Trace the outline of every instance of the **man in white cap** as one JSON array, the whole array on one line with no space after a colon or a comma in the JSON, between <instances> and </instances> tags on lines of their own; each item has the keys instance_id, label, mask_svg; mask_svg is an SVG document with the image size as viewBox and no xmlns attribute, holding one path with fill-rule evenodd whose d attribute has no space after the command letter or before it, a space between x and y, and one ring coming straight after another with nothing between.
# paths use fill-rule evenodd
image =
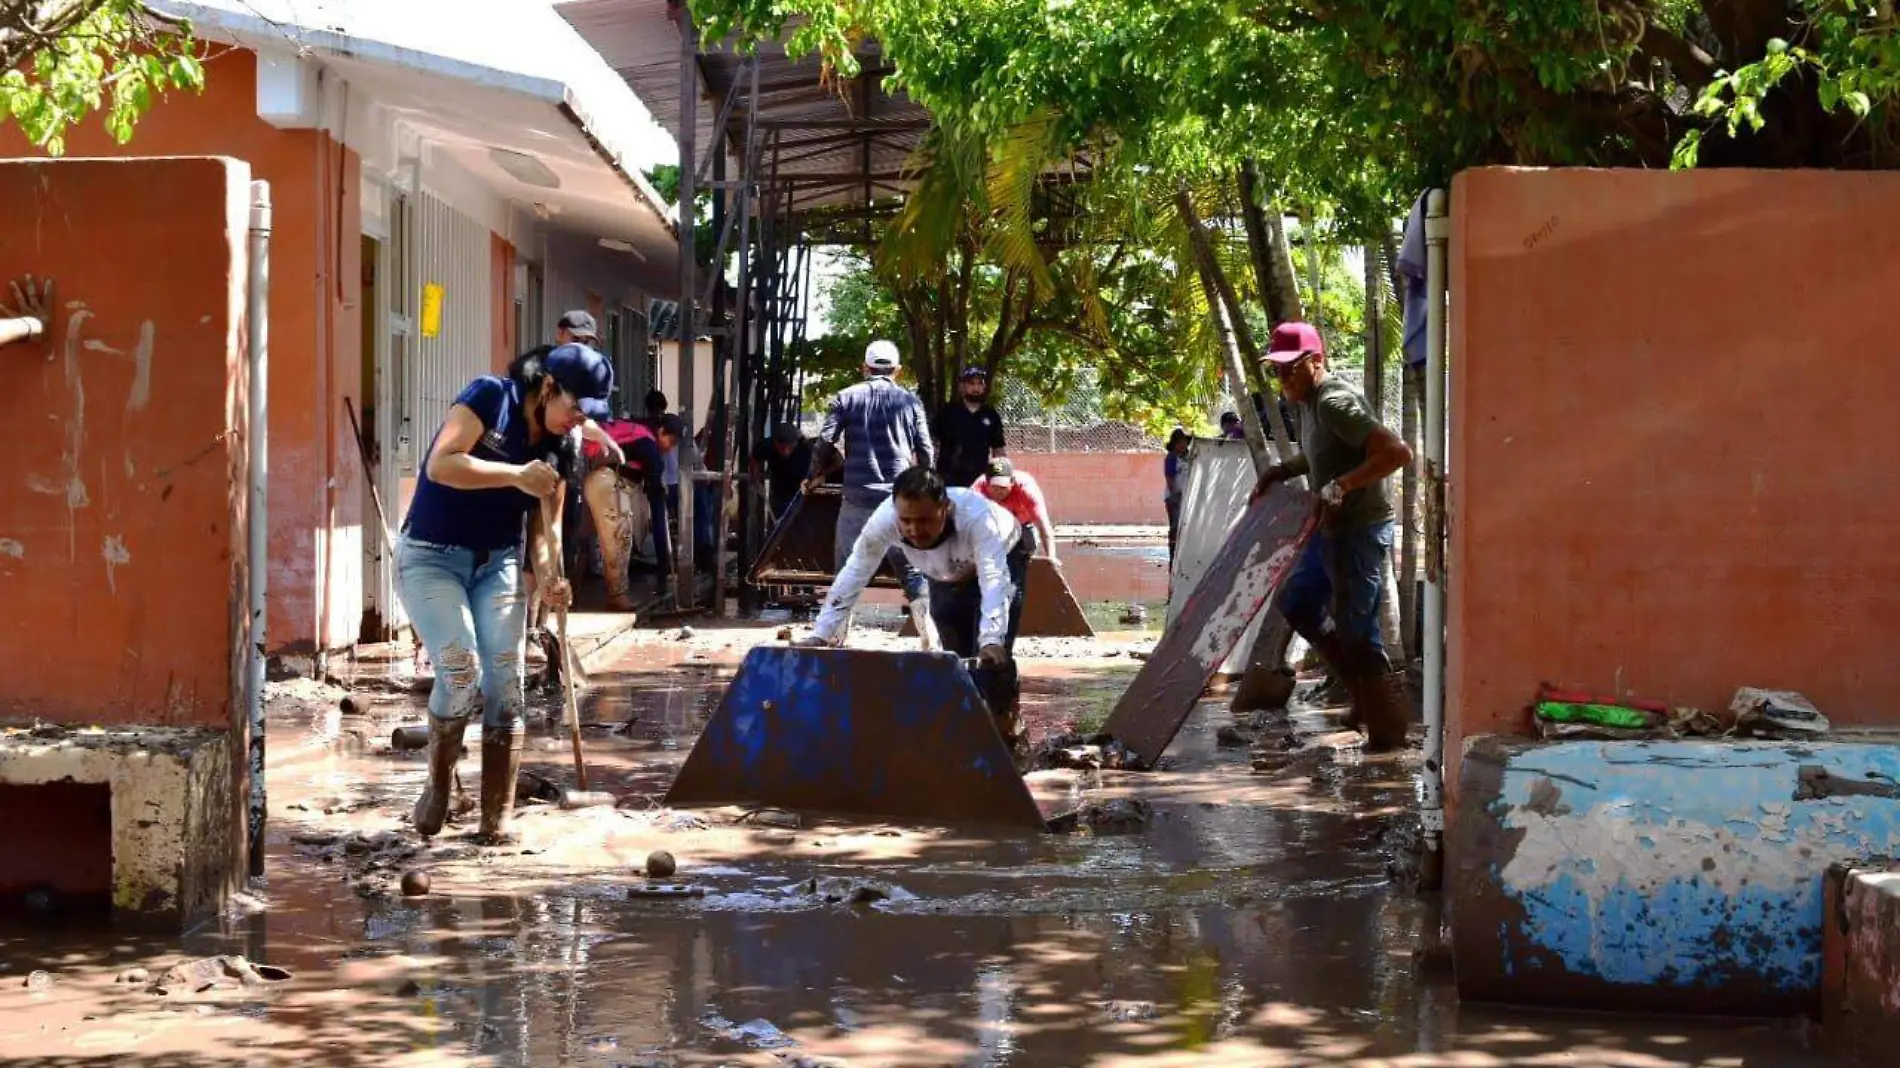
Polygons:
<instances>
[{"instance_id":1,"label":"man in white cap","mask_svg":"<svg viewBox=\"0 0 1900 1068\"><path fill-rule=\"evenodd\" d=\"M914 466L933 467L936 457L922 400L893 380L901 361L895 344L881 338L867 346L863 371L865 380L840 392L831 402L816 442L806 490L817 489L843 452L843 497L835 530L834 568L841 571L872 513L890 497L897 475ZM907 606L926 650L939 648L937 630L929 612L928 581L899 550L892 549L886 557L902 579Z\"/></svg>"}]
</instances>

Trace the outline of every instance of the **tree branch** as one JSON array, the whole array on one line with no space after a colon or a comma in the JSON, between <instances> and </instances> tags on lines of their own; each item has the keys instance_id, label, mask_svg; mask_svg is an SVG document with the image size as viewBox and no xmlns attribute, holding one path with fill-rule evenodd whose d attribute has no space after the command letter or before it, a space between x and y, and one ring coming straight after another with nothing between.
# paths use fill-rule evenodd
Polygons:
<instances>
[{"instance_id":1,"label":"tree branch","mask_svg":"<svg viewBox=\"0 0 1900 1068\"><path fill-rule=\"evenodd\" d=\"M1712 81L1719 67L1715 58L1693 43L1652 22L1646 26L1638 45L1639 52L1668 63L1674 73L1692 93L1698 93Z\"/></svg>"}]
</instances>

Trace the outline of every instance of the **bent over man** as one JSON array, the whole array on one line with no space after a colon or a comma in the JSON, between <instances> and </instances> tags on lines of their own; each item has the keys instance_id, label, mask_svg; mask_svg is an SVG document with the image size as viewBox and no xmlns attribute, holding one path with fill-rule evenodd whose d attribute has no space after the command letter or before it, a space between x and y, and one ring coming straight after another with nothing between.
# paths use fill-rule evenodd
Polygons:
<instances>
[{"instance_id":1,"label":"bent over man","mask_svg":"<svg viewBox=\"0 0 1900 1068\"><path fill-rule=\"evenodd\" d=\"M973 656L991 677L984 693L1007 741L1015 744L1022 733L1015 713L1017 693L1013 649L1019 627L1029 552L1020 523L1007 511L973 489L947 487L939 473L921 464L904 471L895 481L891 498L876 508L863 527L831 589L815 627L815 635L800 644L822 646L841 645L848 620L860 596L888 552L898 550L929 583L929 609L944 648L965 658Z\"/></svg>"},{"instance_id":2,"label":"bent over man","mask_svg":"<svg viewBox=\"0 0 1900 1068\"><path fill-rule=\"evenodd\" d=\"M1277 482L1305 474L1317 489L1323 511L1322 526L1307 546L1281 591L1280 610L1288 622L1320 655L1352 695L1348 726L1363 727L1368 751L1389 750L1403 745L1411 716L1402 673L1395 672L1384 649L1380 621L1384 563L1393 543L1395 513L1383 487L1385 478L1411 461L1413 453L1400 436L1379 422L1362 394L1327 370L1322 336L1308 323L1288 322L1275 328L1264 362L1294 406L1300 454L1261 473L1254 492L1256 498Z\"/></svg>"}]
</instances>

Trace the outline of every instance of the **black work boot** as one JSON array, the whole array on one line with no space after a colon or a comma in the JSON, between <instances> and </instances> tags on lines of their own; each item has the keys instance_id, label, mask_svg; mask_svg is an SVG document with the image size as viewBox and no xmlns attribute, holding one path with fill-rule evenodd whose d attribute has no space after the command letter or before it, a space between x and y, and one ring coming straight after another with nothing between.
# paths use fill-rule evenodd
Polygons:
<instances>
[{"instance_id":1,"label":"black work boot","mask_svg":"<svg viewBox=\"0 0 1900 1068\"><path fill-rule=\"evenodd\" d=\"M481 747L482 764L480 790L481 808L478 839L492 845L511 841L510 826L521 759L523 737L518 729L485 729Z\"/></svg>"},{"instance_id":2,"label":"black work boot","mask_svg":"<svg viewBox=\"0 0 1900 1068\"><path fill-rule=\"evenodd\" d=\"M450 803L456 766L463 752L463 736L469 717L438 718L432 716L429 721L430 737L427 783L412 812L412 821L417 832L426 838L439 833L445 821Z\"/></svg>"}]
</instances>

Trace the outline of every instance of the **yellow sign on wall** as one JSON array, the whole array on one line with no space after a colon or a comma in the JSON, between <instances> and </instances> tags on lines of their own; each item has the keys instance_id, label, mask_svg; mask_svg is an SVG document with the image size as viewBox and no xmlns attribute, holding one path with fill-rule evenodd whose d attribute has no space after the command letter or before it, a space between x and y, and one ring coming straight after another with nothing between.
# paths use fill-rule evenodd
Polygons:
<instances>
[{"instance_id":1,"label":"yellow sign on wall","mask_svg":"<svg viewBox=\"0 0 1900 1068\"><path fill-rule=\"evenodd\" d=\"M444 293L444 289L440 284L427 283L423 286L421 306L421 336L425 338L436 338L440 332Z\"/></svg>"}]
</instances>

